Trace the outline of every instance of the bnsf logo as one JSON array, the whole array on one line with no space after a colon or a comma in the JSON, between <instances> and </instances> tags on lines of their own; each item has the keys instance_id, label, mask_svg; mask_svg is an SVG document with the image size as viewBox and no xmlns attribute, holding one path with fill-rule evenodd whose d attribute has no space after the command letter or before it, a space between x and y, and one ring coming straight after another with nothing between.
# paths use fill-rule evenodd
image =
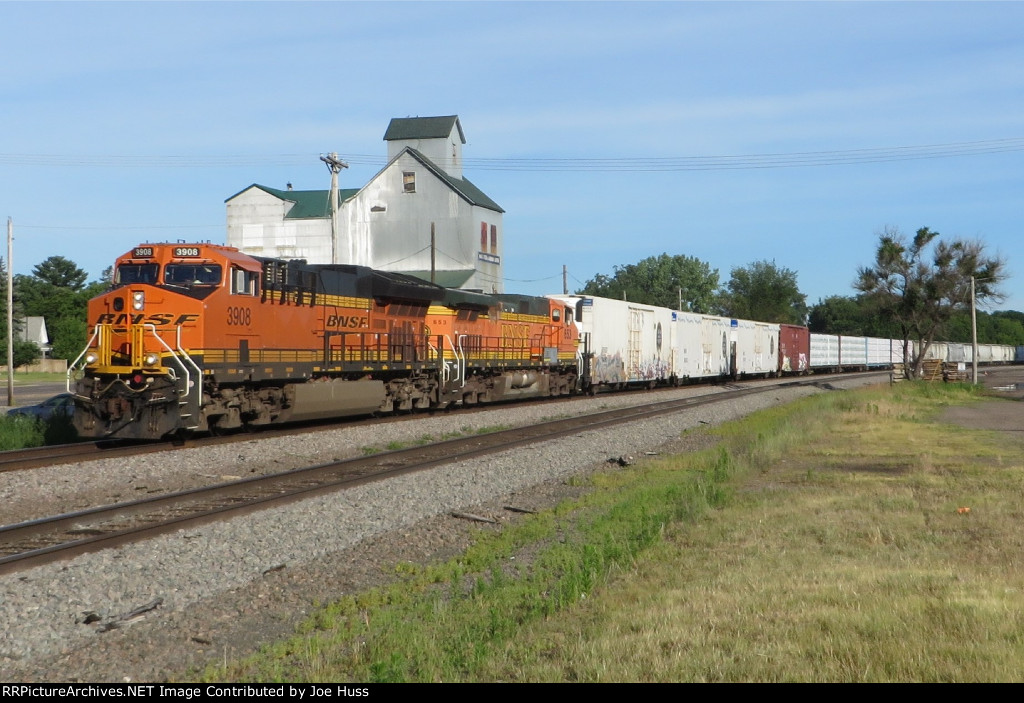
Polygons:
<instances>
[{"instance_id":1,"label":"bnsf logo","mask_svg":"<svg viewBox=\"0 0 1024 703\"><path fill-rule=\"evenodd\" d=\"M112 313L105 313L98 316L95 324L114 324L118 325L131 324L152 324L157 326L180 325L198 320L199 314L182 314L176 316L172 313L168 314L156 314L148 316L141 314L130 315L125 313L116 314Z\"/></svg>"},{"instance_id":2,"label":"bnsf logo","mask_svg":"<svg viewBox=\"0 0 1024 703\"><path fill-rule=\"evenodd\" d=\"M501 323L501 333L503 338L528 339L530 329L527 324Z\"/></svg>"},{"instance_id":3,"label":"bnsf logo","mask_svg":"<svg viewBox=\"0 0 1024 703\"><path fill-rule=\"evenodd\" d=\"M354 328L369 327L367 316L340 316L332 315L327 318L326 327Z\"/></svg>"}]
</instances>

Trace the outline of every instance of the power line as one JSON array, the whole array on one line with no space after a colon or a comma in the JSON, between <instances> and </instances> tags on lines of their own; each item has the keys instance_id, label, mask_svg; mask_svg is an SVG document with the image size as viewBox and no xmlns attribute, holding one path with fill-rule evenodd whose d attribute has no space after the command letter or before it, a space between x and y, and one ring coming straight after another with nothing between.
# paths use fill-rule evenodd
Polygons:
<instances>
[{"instance_id":1,"label":"power line","mask_svg":"<svg viewBox=\"0 0 1024 703\"><path fill-rule=\"evenodd\" d=\"M561 272L553 275L540 278L528 279L521 279L511 278L506 276L504 280L507 282L526 283L532 283L560 279L561 277Z\"/></svg>"},{"instance_id":2,"label":"power line","mask_svg":"<svg viewBox=\"0 0 1024 703\"><path fill-rule=\"evenodd\" d=\"M463 158L463 166L472 170L493 171L556 172L560 171L645 172L680 171L736 170L831 166L974 156L1024 151L1024 138L1006 138L993 140L861 149L728 155L663 157L531 158ZM100 155L0 154L0 165L44 167L62 166L134 168L196 168L305 165L320 154L214 155ZM381 167L387 161L379 155L350 154L345 157L349 163ZM451 165L441 160L438 165L445 167Z\"/></svg>"},{"instance_id":3,"label":"power line","mask_svg":"<svg viewBox=\"0 0 1024 703\"><path fill-rule=\"evenodd\" d=\"M43 225L23 224L19 223L18 228L23 229L56 230L60 231L71 230L168 230L191 229L224 229L224 223L205 225L147 225L125 226L99 226L77 225Z\"/></svg>"}]
</instances>

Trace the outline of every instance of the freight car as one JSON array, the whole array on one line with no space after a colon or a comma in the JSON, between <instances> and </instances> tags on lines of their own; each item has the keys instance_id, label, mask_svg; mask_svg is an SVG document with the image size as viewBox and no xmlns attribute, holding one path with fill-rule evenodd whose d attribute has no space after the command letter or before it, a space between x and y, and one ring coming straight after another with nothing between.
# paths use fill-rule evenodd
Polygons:
<instances>
[{"instance_id":1,"label":"freight car","mask_svg":"<svg viewBox=\"0 0 1024 703\"><path fill-rule=\"evenodd\" d=\"M902 341L871 337L810 333L810 370L818 372L833 372L867 370L881 368L891 368L897 364L902 364L904 359Z\"/></svg>"},{"instance_id":2,"label":"freight car","mask_svg":"<svg viewBox=\"0 0 1024 703\"><path fill-rule=\"evenodd\" d=\"M75 424L80 437L150 439L194 431L203 432L313 419L497 401L514 397L570 394L578 388L579 348L573 310L550 298L483 294L442 288L415 278L351 265L318 265L249 256L233 248L209 244L144 244L116 259L112 289L89 302L90 341L71 369L84 362L75 385Z\"/></svg>"},{"instance_id":3,"label":"freight car","mask_svg":"<svg viewBox=\"0 0 1024 703\"><path fill-rule=\"evenodd\" d=\"M163 244L144 244L116 259L112 289L89 302L90 341L68 373L76 373L74 422L81 437L151 439L191 432L209 432L303 420L493 402L502 400L747 377L892 367L903 362L903 344L897 340L809 333L805 327L717 317L589 296L547 296L491 295L442 288L413 277L349 265L319 265L249 256L234 248L208 244ZM973 359L971 347L937 342L928 357L960 362ZM981 363L1010 363L1018 350L1000 345L979 345Z\"/></svg>"},{"instance_id":4,"label":"freight car","mask_svg":"<svg viewBox=\"0 0 1024 703\"><path fill-rule=\"evenodd\" d=\"M806 328L793 328L804 332L791 332L787 338L788 348L784 353L780 340L780 325L760 322L669 310L661 307L584 295L548 296L574 310L585 359L582 375L582 389L590 393L629 387L649 387L705 381L722 378L759 377L778 375L782 369L794 373L805 370L808 354L805 346L797 347L801 339L806 340Z\"/></svg>"},{"instance_id":5,"label":"freight car","mask_svg":"<svg viewBox=\"0 0 1024 703\"><path fill-rule=\"evenodd\" d=\"M806 327L718 317L587 295L559 295L552 298L575 310L584 359L581 375L582 390L593 392L629 387L647 387L729 379L892 368L905 362L902 340L857 336L810 333ZM950 361L971 361L971 345L936 342L930 349L927 357ZM980 363L1012 363L1017 350L1006 345L981 344L978 353Z\"/></svg>"}]
</instances>

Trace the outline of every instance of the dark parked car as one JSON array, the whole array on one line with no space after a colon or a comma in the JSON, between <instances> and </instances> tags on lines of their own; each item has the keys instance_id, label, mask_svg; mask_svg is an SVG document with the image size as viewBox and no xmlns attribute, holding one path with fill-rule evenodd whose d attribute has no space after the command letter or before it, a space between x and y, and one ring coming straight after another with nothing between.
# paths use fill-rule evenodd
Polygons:
<instances>
[{"instance_id":1,"label":"dark parked car","mask_svg":"<svg viewBox=\"0 0 1024 703\"><path fill-rule=\"evenodd\" d=\"M55 417L71 418L74 408L72 395L68 393L62 393L34 405L13 408L7 411L7 416L27 416L39 418L45 421Z\"/></svg>"}]
</instances>

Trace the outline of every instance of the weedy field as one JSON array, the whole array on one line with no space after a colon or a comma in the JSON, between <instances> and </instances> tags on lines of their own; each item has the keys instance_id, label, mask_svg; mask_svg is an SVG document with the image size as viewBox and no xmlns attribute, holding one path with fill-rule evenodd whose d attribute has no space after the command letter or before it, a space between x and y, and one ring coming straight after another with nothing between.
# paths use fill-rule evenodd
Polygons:
<instances>
[{"instance_id":1,"label":"weedy field","mask_svg":"<svg viewBox=\"0 0 1024 703\"><path fill-rule=\"evenodd\" d=\"M248 659L202 674L206 680L415 681L1016 681L1024 678L1024 587L1024 443L1015 435L957 428L937 421L944 407L982 401L971 387L909 384L883 388L823 394L716 428L717 446L704 452L653 459L632 468L594 475L586 496L481 537L464 556L443 564L406 568L393 586L341 600L319 611L294 637Z\"/></svg>"}]
</instances>

